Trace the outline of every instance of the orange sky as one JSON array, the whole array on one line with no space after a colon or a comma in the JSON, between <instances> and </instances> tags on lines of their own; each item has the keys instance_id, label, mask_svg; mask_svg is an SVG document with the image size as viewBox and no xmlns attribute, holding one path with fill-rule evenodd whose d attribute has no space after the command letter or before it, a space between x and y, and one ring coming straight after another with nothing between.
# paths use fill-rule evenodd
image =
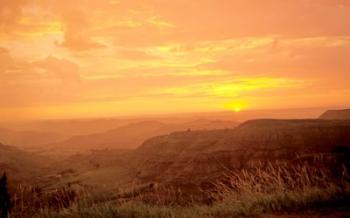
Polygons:
<instances>
[{"instance_id":1,"label":"orange sky","mask_svg":"<svg viewBox=\"0 0 350 218\"><path fill-rule=\"evenodd\" d=\"M0 119L22 119L88 117L185 112L231 110L239 108L244 110L253 109L332 106L350 104L350 0L199 0L195 1L181 0L172 1L154 0L1 0L0 9Z\"/></svg>"}]
</instances>

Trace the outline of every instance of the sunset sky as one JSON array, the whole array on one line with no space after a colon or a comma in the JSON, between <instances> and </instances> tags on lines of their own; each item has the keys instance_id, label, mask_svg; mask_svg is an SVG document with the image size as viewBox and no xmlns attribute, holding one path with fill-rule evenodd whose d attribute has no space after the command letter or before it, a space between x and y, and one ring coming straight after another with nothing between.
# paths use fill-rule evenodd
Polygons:
<instances>
[{"instance_id":1,"label":"sunset sky","mask_svg":"<svg viewBox=\"0 0 350 218\"><path fill-rule=\"evenodd\" d=\"M0 119L34 119L88 117L186 112L315 107L329 107L350 104L350 0L168 0L0 0Z\"/></svg>"}]
</instances>

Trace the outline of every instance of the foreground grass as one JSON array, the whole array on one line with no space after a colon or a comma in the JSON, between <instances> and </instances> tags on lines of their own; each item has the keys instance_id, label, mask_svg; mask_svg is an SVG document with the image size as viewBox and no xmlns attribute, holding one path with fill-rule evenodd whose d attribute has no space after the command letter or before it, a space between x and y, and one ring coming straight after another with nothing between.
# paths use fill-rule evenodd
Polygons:
<instances>
[{"instance_id":1,"label":"foreground grass","mask_svg":"<svg viewBox=\"0 0 350 218\"><path fill-rule=\"evenodd\" d=\"M77 195L70 190L63 190L47 195L31 190L22 194L12 211L11 217L64 218L112 218L116 217L137 218L174 218L249 217L270 213L303 212L323 208L332 211L342 207L350 212L350 176L348 168L344 164L336 168L330 168L319 165L314 165L307 163L295 164L291 165L279 163L262 166L258 165L254 168L233 171L222 176L220 180L212 184L214 189L206 190L205 195L210 200L208 205L192 202L188 204L182 204L178 202L171 204L164 203L167 196L161 190L156 188L151 191L126 199L113 198L110 194L104 195L96 195L90 194ZM178 199L174 193L170 195L171 199ZM149 201L150 196L159 201ZM186 198L181 198L177 200L182 202ZM188 206L175 206L173 205L190 205ZM122 199L124 203L120 203Z\"/></svg>"},{"instance_id":2,"label":"foreground grass","mask_svg":"<svg viewBox=\"0 0 350 218\"><path fill-rule=\"evenodd\" d=\"M92 206L85 205L84 203L76 204L70 208L56 212L49 210L44 210L35 216L38 218L74 218L85 217L97 218L132 217L149 218L153 217L164 218L189 217L187 218L212 217L244 217L257 216L261 214L273 212L288 212L299 211L305 209L316 209L322 207L328 207L347 206L350 201L350 191L331 186L326 189L322 188L309 188L304 190L296 191L276 192L268 194L264 193L252 193L233 196L229 197L222 201L209 206L176 207L162 206L156 206L148 205L143 203L131 202L117 205L112 203L97 204Z\"/></svg>"}]
</instances>

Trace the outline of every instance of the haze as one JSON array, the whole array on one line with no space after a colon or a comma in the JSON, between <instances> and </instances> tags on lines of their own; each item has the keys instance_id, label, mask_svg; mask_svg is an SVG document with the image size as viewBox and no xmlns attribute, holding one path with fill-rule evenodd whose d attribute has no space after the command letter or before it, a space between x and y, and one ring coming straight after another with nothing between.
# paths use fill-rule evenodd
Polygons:
<instances>
[{"instance_id":1,"label":"haze","mask_svg":"<svg viewBox=\"0 0 350 218\"><path fill-rule=\"evenodd\" d=\"M0 8L0 120L16 120L97 117L105 116L222 111L240 111L251 110L342 106L349 103L350 95L349 83L350 79L350 2L346 0L264 0L254 0L186 1L182 0L172 1L148 0L141 1L107 0L79 0L71 1L40 0L1 0Z\"/></svg>"}]
</instances>

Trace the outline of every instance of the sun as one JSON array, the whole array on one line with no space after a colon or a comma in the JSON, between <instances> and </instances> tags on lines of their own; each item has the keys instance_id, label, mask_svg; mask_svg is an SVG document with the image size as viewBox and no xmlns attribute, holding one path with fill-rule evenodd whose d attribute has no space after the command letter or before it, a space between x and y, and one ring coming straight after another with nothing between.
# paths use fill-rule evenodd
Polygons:
<instances>
[{"instance_id":1,"label":"sun","mask_svg":"<svg viewBox=\"0 0 350 218\"><path fill-rule=\"evenodd\" d=\"M235 101L233 102L229 102L224 105L225 108L229 111L237 113L241 112L247 108L247 104L245 102L239 101Z\"/></svg>"}]
</instances>

